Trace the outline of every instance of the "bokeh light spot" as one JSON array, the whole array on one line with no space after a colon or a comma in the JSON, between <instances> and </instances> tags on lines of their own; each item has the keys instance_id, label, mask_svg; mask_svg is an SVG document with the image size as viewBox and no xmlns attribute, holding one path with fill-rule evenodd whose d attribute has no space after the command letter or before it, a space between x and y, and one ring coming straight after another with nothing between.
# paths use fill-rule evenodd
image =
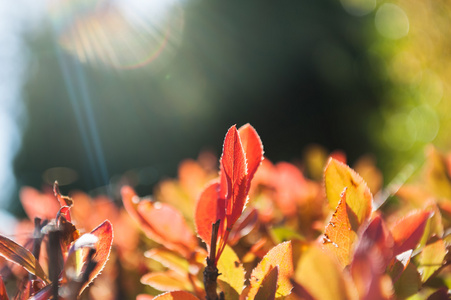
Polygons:
<instances>
[{"instance_id":1,"label":"bokeh light spot","mask_svg":"<svg viewBox=\"0 0 451 300\"><path fill-rule=\"evenodd\" d=\"M340 1L345 11L354 16L362 16L366 15L372 11L373 11L376 6L376 0L342 0Z\"/></svg>"},{"instance_id":2,"label":"bokeh light spot","mask_svg":"<svg viewBox=\"0 0 451 300\"><path fill-rule=\"evenodd\" d=\"M413 145L415 141L416 137L416 131L411 129L416 127L412 118L409 113L404 112L400 112L389 116L387 121L385 122L385 126L383 132L384 139L388 146L395 150L400 151L406 151L410 149Z\"/></svg>"},{"instance_id":3,"label":"bokeh light spot","mask_svg":"<svg viewBox=\"0 0 451 300\"><path fill-rule=\"evenodd\" d=\"M430 142L435 139L439 130L440 125L439 118L434 110L427 105L423 105L413 108L409 115L413 122L411 129L415 131L415 136L417 141L422 142Z\"/></svg>"},{"instance_id":4,"label":"bokeh light spot","mask_svg":"<svg viewBox=\"0 0 451 300\"><path fill-rule=\"evenodd\" d=\"M377 10L375 18L375 22L376 28L381 35L387 38L396 40L401 38L407 35L409 31L409 20L406 14L403 9L398 6L394 4L389 3L385 3Z\"/></svg>"}]
</instances>

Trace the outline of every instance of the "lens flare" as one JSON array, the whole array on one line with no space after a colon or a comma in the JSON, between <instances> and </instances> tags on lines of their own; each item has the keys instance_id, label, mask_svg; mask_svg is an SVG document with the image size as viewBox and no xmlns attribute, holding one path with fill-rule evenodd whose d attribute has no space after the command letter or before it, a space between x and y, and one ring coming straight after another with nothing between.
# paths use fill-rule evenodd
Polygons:
<instances>
[{"instance_id":1,"label":"lens flare","mask_svg":"<svg viewBox=\"0 0 451 300\"><path fill-rule=\"evenodd\" d=\"M137 0L130 1L120 0L115 1L101 0L54 0L49 6L48 11L52 20L57 40L61 47L76 57L82 62L96 66L106 66L118 69L132 69L150 66L154 69L158 69L165 65L175 54L181 41L184 25L184 17L183 10L176 0L143 1Z\"/></svg>"}]
</instances>

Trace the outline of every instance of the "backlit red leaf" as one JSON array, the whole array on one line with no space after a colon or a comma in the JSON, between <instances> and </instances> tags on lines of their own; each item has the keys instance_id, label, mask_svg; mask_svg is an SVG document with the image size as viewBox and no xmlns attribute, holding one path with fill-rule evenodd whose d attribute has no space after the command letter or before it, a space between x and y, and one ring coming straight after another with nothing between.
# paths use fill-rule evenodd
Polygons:
<instances>
[{"instance_id":1,"label":"backlit red leaf","mask_svg":"<svg viewBox=\"0 0 451 300\"><path fill-rule=\"evenodd\" d=\"M323 239L323 249L327 249L329 251L336 257L343 268L350 264L352 256L352 252L354 243L357 238L357 234L351 227L347 212L346 195L346 188L341 195L341 199L338 204L337 208L330 221L326 227Z\"/></svg>"},{"instance_id":2,"label":"backlit red leaf","mask_svg":"<svg viewBox=\"0 0 451 300\"><path fill-rule=\"evenodd\" d=\"M212 224L219 220L224 223L225 213L225 202L221 199L218 198L219 183L215 182L208 185L202 193L196 205L195 214L194 218L197 232L200 237L207 245L209 250L211 245ZM220 226L220 230L219 235L221 235L221 230L222 226Z\"/></svg>"},{"instance_id":3,"label":"backlit red leaf","mask_svg":"<svg viewBox=\"0 0 451 300\"><path fill-rule=\"evenodd\" d=\"M1 275L0 278L0 299L7 300L9 300L9 298L7 294L5 286Z\"/></svg>"},{"instance_id":4,"label":"backlit red leaf","mask_svg":"<svg viewBox=\"0 0 451 300\"><path fill-rule=\"evenodd\" d=\"M401 253L411 249L415 249L421 238L428 220L431 216L433 214L429 211L420 210L422 211L416 211L410 214L399 221L392 227L391 231L394 241L394 255L397 255Z\"/></svg>"},{"instance_id":5,"label":"backlit red leaf","mask_svg":"<svg viewBox=\"0 0 451 300\"><path fill-rule=\"evenodd\" d=\"M246 201L248 185L247 170L246 157L240 137L235 125L228 130L224 141L222 157L220 161L221 169L221 191L220 196L225 195L226 209L226 213L229 223L226 227L231 228L242 212ZM226 185L227 191L225 194L223 190Z\"/></svg>"},{"instance_id":6,"label":"backlit red leaf","mask_svg":"<svg viewBox=\"0 0 451 300\"><path fill-rule=\"evenodd\" d=\"M96 251L92 258L96 265L91 273L90 273L88 281L84 283L80 291L79 296L83 291L94 279L103 269L109 257L112 244L113 240L113 228L111 222L107 220L91 231L91 234L97 237L98 239L94 246L94 248ZM82 260L86 265L88 256L88 249L84 249L84 254Z\"/></svg>"},{"instance_id":7,"label":"backlit red leaf","mask_svg":"<svg viewBox=\"0 0 451 300\"><path fill-rule=\"evenodd\" d=\"M199 300L197 297L187 292L183 291L177 291L173 292L170 292L162 294L152 299L157 300Z\"/></svg>"},{"instance_id":8,"label":"backlit red leaf","mask_svg":"<svg viewBox=\"0 0 451 300\"><path fill-rule=\"evenodd\" d=\"M392 290L391 280L388 276L384 274L388 262L392 256L393 239L384 224L382 219L377 215L368 226L363 233L359 242L356 248L350 269L352 277L360 299L389 299Z\"/></svg>"},{"instance_id":9,"label":"backlit red leaf","mask_svg":"<svg viewBox=\"0 0 451 300\"><path fill-rule=\"evenodd\" d=\"M239 134L246 157L247 161L248 176L248 180L251 181L254 175L261 163L263 159L263 146L260 138L258 134L254 128L250 124L246 124L238 129ZM247 188L250 189L250 183Z\"/></svg>"},{"instance_id":10,"label":"backlit red leaf","mask_svg":"<svg viewBox=\"0 0 451 300\"><path fill-rule=\"evenodd\" d=\"M258 292L262 284L263 279L272 271L274 267L278 266L278 273L276 297L281 297L289 295L291 292L292 287L290 279L293 274L293 258L291 241L280 244L271 249L263 258L257 266L252 272L250 280L250 289L248 295L248 299L254 299Z\"/></svg>"},{"instance_id":11,"label":"backlit red leaf","mask_svg":"<svg viewBox=\"0 0 451 300\"><path fill-rule=\"evenodd\" d=\"M37 276L49 284L49 281L38 261L27 249L18 244L6 237L0 234L0 255L12 262L19 265L30 273Z\"/></svg>"}]
</instances>

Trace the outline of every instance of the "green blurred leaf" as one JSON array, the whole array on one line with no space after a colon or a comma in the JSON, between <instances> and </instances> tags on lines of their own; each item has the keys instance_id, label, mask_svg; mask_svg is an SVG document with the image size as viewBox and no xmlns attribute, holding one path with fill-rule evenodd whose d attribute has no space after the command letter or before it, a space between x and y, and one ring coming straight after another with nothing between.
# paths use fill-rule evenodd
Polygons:
<instances>
[{"instance_id":1,"label":"green blurred leaf","mask_svg":"<svg viewBox=\"0 0 451 300\"><path fill-rule=\"evenodd\" d=\"M419 261L418 271L420 272L422 282L427 281L434 273L436 271L443 265L445 257L447 253L444 241L441 239L437 238L428 242L426 246L425 246L420 254Z\"/></svg>"}]
</instances>

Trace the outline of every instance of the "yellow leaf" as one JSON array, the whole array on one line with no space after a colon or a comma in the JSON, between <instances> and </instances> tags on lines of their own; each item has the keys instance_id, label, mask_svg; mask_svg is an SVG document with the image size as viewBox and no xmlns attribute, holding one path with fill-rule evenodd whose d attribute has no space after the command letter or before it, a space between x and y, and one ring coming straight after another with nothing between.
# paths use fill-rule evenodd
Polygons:
<instances>
[{"instance_id":1,"label":"yellow leaf","mask_svg":"<svg viewBox=\"0 0 451 300\"><path fill-rule=\"evenodd\" d=\"M338 205L342 191L347 187L347 193L346 202L348 206L348 216L354 230L357 231L360 225L369 218L372 208L372 195L365 182L356 172L346 165L332 158L331 158L328 163L325 170L325 182L326 192L330 208L335 209Z\"/></svg>"},{"instance_id":2,"label":"yellow leaf","mask_svg":"<svg viewBox=\"0 0 451 300\"><path fill-rule=\"evenodd\" d=\"M221 275L218 278L218 283L221 289L225 295L225 299L232 300L238 300L244 286L245 275L243 267L239 259L235 253L232 248L226 245L217 265L218 270Z\"/></svg>"},{"instance_id":3,"label":"yellow leaf","mask_svg":"<svg viewBox=\"0 0 451 300\"><path fill-rule=\"evenodd\" d=\"M344 274L337 264L335 260L316 246L312 245L302 252L296 266L295 281L303 286L309 293L315 299L327 300L331 299L336 300L345 300L350 299L348 292L348 282Z\"/></svg>"},{"instance_id":4,"label":"yellow leaf","mask_svg":"<svg viewBox=\"0 0 451 300\"><path fill-rule=\"evenodd\" d=\"M289 295L291 292L292 287L290 279L293 274L293 263L292 246L290 241L279 244L271 249L252 272L250 280L250 289L248 295L248 299L250 300L254 299L257 294L264 279L268 273L272 271L274 267L278 266L278 273L276 297L277 298Z\"/></svg>"}]
</instances>

